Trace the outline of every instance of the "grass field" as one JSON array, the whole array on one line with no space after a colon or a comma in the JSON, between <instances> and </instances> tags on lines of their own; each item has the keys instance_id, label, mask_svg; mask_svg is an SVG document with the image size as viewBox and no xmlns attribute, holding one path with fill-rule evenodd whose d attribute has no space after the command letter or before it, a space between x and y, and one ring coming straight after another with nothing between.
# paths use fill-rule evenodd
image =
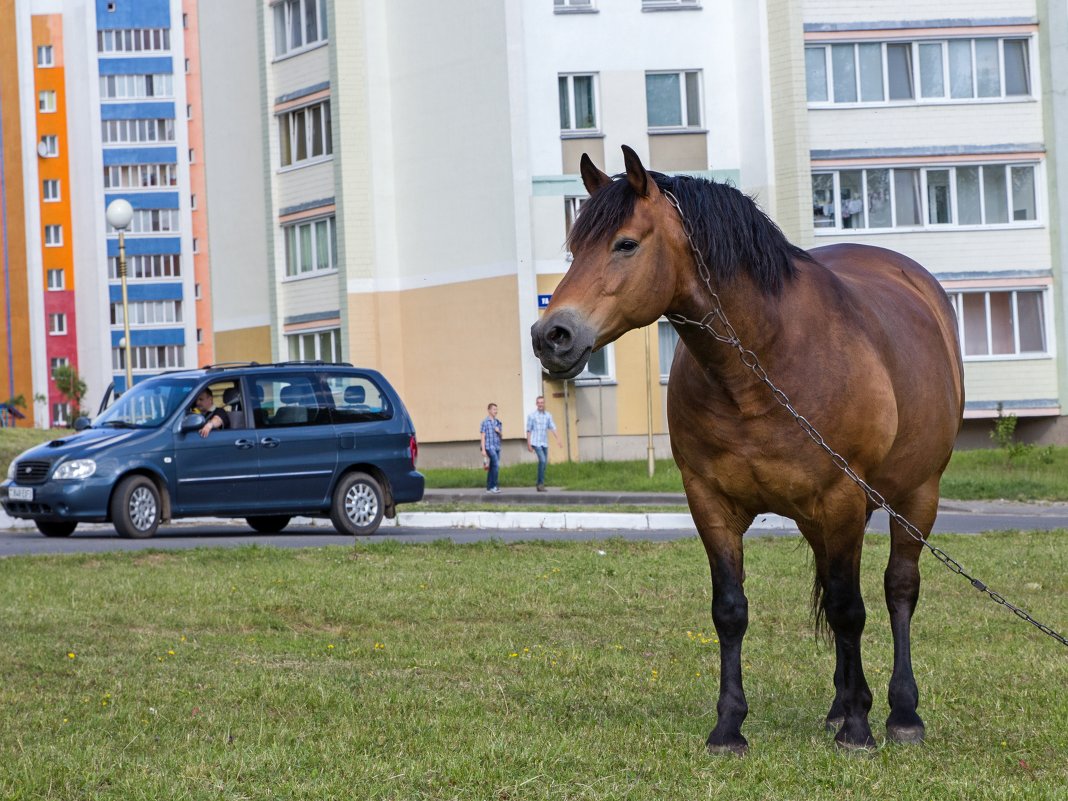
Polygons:
<instances>
[{"instance_id":1,"label":"grass field","mask_svg":"<svg viewBox=\"0 0 1068 801\"><path fill-rule=\"evenodd\" d=\"M831 698L832 651L814 638L807 605L812 573L806 549L797 539L754 539L746 548L750 625L743 654L750 714L744 728L752 747L746 759L707 756L702 745L713 721L718 653L710 618L707 562L698 542L439 545L396 545L297 550L255 548L1 559L0 569L0 799L739 799L1063 799L1068 796L1068 665L1064 648L993 604L930 558L923 559L924 586L914 629L914 657L929 741L921 747L884 745L871 756L838 755L819 725ZM939 543L970 569L1053 627L1068 628L1068 535L1055 533L942 536ZM881 740L892 654L881 585L887 538L874 536L866 541L863 580L869 610L864 661L875 698L872 726Z\"/></svg>"}]
</instances>

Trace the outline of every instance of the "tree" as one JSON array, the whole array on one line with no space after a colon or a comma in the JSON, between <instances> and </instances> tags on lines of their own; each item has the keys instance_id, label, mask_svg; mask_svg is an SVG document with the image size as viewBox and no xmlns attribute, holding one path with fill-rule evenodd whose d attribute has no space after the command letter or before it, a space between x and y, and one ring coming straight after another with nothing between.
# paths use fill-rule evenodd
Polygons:
<instances>
[{"instance_id":1,"label":"tree","mask_svg":"<svg viewBox=\"0 0 1068 801\"><path fill-rule=\"evenodd\" d=\"M60 393L64 395L69 402L71 412L70 419L72 420L84 415L81 405L81 401L87 391L87 385L73 366L67 365L57 366L53 371L53 378Z\"/></svg>"}]
</instances>

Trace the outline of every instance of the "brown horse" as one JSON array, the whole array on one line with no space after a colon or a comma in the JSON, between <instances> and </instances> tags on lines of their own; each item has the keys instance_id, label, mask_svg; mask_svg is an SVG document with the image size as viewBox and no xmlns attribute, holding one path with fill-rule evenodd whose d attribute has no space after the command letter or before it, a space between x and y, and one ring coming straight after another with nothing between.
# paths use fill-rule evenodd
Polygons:
<instances>
[{"instance_id":1,"label":"brown horse","mask_svg":"<svg viewBox=\"0 0 1068 801\"><path fill-rule=\"evenodd\" d=\"M742 685L741 643L748 624L741 538L758 513L773 512L793 519L812 548L815 564L814 610L832 630L836 647L835 696L826 719L842 748L870 748L876 744L867 718L873 699L861 665L861 639L866 613L859 587L863 530L876 504L807 434L734 348L716 339L706 324L717 299L738 340L758 358L768 377L850 467L927 538L936 516L940 477L950 457L963 414L963 374L953 309L938 282L918 264L898 253L869 246L837 244L806 252L794 246L752 200L732 187L695 178L647 172L635 152L624 146L626 176L615 181L583 157L580 170L590 196L569 237L573 263L555 291L544 317L532 327L533 349L552 378L569 378L581 371L592 351L667 314L681 336L670 374L667 407L673 455L681 471L689 505L709 560L713 590L712 616L721 644L718 716L707 742L710 751L744 753L748 745L740 730L748 709ZM883 580L895 648L886 733L894 741L919 742L924 734L910 652L910 622L918 599L920 541L892 518L890 556Z\"/></svg>"}]
</instances>

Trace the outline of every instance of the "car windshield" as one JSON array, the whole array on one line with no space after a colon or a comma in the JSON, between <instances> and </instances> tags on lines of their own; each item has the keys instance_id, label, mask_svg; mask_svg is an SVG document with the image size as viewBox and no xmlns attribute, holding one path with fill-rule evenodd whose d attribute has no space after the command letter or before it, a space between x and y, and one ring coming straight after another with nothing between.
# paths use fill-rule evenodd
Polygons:
<instances>
[{"instance_id":1,"label":"car windshield","mask_svg":"<svg viewBox=\"0 0 1068 801\"><path fill-rule=\"evenodd\" d=\"M110 406L93 421L93 428L152 428L159 427L183 404L197 384L197 378L156 378L137 384L128 392L124 393Z\"/></svg>"}]
</instances>

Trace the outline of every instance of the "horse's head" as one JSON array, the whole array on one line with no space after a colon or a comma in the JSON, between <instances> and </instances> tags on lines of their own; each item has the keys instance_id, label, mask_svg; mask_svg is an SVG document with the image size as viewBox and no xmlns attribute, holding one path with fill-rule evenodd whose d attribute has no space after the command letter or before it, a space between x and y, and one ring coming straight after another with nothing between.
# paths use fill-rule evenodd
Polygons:
<instances>
[{"instance_id":1,"label":"horse's head","mask_svg":"<svg viewBox=\"0 0 1068 801\"><path fill-rule=\"evenodd\" d=\"M616 181L596 167L584 153L581 162L581 177L590 196L569 237L574 261L555 291L544 315L531 329L533 349L552 378L571 378L581 372L593 352L630 330L653 323L669 308L676 289L676 267L692 262L678 215L633 150L623 145L626 170L625 178Z\"/></svg>"}]
</instances>

